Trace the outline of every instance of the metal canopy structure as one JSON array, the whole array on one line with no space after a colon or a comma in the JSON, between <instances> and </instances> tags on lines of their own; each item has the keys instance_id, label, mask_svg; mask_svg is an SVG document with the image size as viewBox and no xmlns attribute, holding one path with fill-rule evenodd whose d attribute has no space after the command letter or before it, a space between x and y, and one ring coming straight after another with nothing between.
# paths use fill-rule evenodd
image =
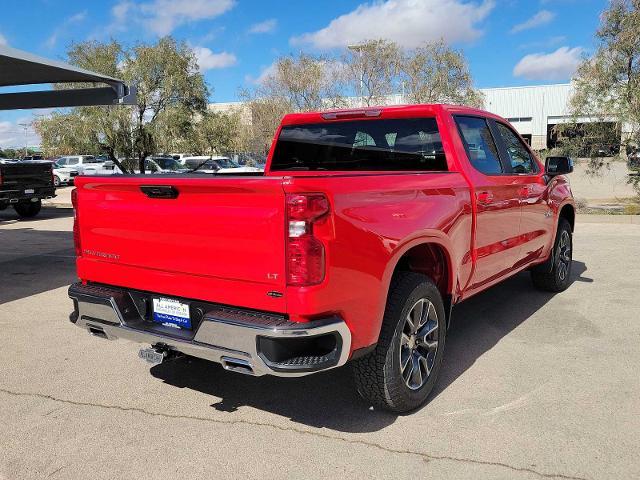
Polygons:
<instances>
[{"instance_id":1,"label":"metal canopy structure","mask_svg":"<svg viewBox=\"0 0 640 480\"><path fill-rule=\"evenodd\" d=\"M136 103L135 89L126 85L123 81L97 73L86 70L61 62L51 60L9 47L0 45L0 87L30 85L38 85L56 83L104 83L107 87L99 87L53 90L42 90L11 93L0 93L0 110L85 106L124 104L131 105Z\"/></svg>"}]
</instances>

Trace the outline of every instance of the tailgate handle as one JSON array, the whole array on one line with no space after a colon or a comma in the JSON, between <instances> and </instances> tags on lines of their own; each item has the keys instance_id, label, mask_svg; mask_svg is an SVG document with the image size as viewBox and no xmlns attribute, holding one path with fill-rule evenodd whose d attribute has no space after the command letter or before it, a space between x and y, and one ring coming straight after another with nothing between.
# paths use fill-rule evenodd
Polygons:
<instances>
[{"instance_id":1,"label":"tailgate handle","mask_svg":"<svg viewBox=\"0 0 640 480\"><path fill-rule=\"evenodd\" d=\"M166 185L149 185L147 186L140 186L140 190L146 195L150 198L167 199L174 199L178 197L179 191L174 186Z\"/></svg>"}]
</instances>

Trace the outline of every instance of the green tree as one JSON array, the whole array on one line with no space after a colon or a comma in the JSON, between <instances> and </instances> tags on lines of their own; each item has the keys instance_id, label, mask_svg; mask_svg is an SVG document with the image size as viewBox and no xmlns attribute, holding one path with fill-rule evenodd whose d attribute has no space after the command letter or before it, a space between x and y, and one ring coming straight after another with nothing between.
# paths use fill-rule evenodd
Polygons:
<instances>
[{"instance_id":1,"label":"green tree","mask_svg":"<svg viewBox=\"0 0 640 480\"><path fill-rule=\"evenodd\" d=\"M613 143L619 144L623 154L631 148L639 144L640 110L640 0L611 0L608 8L602 13L600 26L596 33L597 47L593 55L582 62L577 71L574 78L575 91L570 104L573 122L558 129L558 134L565 138L564 149L575 154L582 151L596 158L592 159L591 165L596 171L603 163L595 147L609 145ZM623 134L607 125L611 121L619 122ZM569 134L577 129L581 131L577 139L571 139Z\"/></svg>"},{"instance_id":2,"label":"green tree","mask_svg":"<svg viewBox=\"0 0 640 480\"><path fill-rule=\"evenodd\" d=\"M198 127L195 131L195 137L191 143L196 153L209 155L220 154L231 154L239 151L241 147L240 142L240 132L241 128L239 112L223 113L207 111L199 120Z\"/></svg>"},{"instance_id":3,"label":"green tree","mask_svg":"<svg viewBox=\"0 0 640 480\"><path fill-rule=\"evenodd\" d=\"M242 131L242 143L245 150L264 156L266 156L268 152L276 130L281 120L284 115L293 111L291 104L278 97L255 97L248 102L247 106L251 120L248 125L245 125Z\"/></svg>"},{"instance_id":4,"label":"green tree","mask_svg":"<svg viewBox=\"0 0 640 480\"><path fill-rule=\"evenodd\" d=\"M4 158L11 159L17 158L18 154L18 153L15 149L11 148L6 148L3 150L0 149L0 158Z\"/></svg>"},{"instance_id":5,"label":"green tree","mask_svg":"<svg viewBox=\"0 0 640 480\"><path fill-rule=\"evenodd\" d=\"M403 59L401 68L403 80L406 90L406 98L409 103L447 103L474 106L482 109L484 103L483 94L473 86L473 80L466 60L462 52L451 48L442 40L436 43L426 44L406 54Z\"/></svg>"},{"instance_id":6,"label":"green tree","mask_svg":"<svg viewBox=\"0 0 640 480\"><path fill-rule=\"evenodd\" d=\"M199 70L193 51L183 42L178 42L170 37L165 37L150 45L140 44L127 48L113 40L107 43L85 42L72 45L68 52L68 62L78 66L124 80L137 88L138 105L134 106L92 107L80 107L54 113L37 121L35 126L42 139L43 148L48 152L63 153L98 153L105 149L116 162L118 156L138 159L139 171L144 172L144 157L154 153L171 150L176 137L187 137L195 127L197 114L205 111L208 93L203 77Z\"/></svg>"}]
</instances>

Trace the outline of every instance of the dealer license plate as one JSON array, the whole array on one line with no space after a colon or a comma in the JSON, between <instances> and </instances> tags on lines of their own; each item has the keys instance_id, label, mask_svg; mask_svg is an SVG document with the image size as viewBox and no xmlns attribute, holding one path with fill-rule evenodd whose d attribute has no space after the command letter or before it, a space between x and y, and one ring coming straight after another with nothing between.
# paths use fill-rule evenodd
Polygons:
<instances>
[{"instance_id":1,"label":"dealer license plate","mask_svg":"<svg viewBox=\"0 0 640 480\"><path fill-rule=\"evenodd\" d=\"M35 190L33 189L25 189L24 193L27 194L34 194L35 192Z\"/></svg>"},{"instance_id":2,"label":"dealer license plate","mask_svg":"<svg viewBox=\"0 0 640 480\"><path fill-rule=\"evenodd\" d=\"M161 324L164 326L180 329L191 329L192 327L190 317L190 312L189 305L174 299L164 298L153 298L153 321Z\"/></svg>"}]
</instances>

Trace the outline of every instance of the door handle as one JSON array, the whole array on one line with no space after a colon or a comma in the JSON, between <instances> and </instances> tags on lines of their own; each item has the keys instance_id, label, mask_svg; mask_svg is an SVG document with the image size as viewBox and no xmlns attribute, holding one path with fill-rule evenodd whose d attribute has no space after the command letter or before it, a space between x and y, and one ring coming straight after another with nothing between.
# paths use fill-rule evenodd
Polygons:
<instances>
[{"instance_id":1,"label":"door handle","mask_svg":"<svg viewBox=\"0 0 640 480\"><path fill-rule=\"evenodd\" d=\"M528 185L522 187L518 190L518 194L520 198L527 198L530 196L531 192L531 187Z\"/></svg>"},{"instance_id":2,"label":"door handle","mask_svg":"<svg viewBox=\"0 0 640 480\"><path fill-rule=\"evenodd\" d=\"M177 198L179 193L177 189L173 186L167 185L150 185L146 186L140 186L140 190L146 195L150 198L165 199L173 199Z\"/></svg>"},{"instance_id":3,"label":"door handle","mask_svg":"<svg viewBox=\"0 0 640 480\"><path fill-rule=\"evenodd\" d=\"M488 191L477 192L476 196L478 203L485 204L490 204L493 200L494 197L492 192Z\"/></svg>"}]
</instances>

